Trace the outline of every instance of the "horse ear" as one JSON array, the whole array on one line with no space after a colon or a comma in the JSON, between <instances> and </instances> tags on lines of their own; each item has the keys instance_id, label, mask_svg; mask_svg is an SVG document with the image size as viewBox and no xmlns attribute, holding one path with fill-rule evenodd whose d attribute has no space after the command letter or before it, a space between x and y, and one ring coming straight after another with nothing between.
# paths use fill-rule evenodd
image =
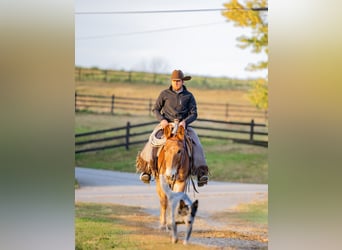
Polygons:
<instances>
[{"instance_id":1,"label":"horse ear","mask_svg":"<svg viewBox=\"0 0 342 250\"><path fill-rule=\"evenodd\" d=\"M185 130L183 126L179 126L177 133L177 136L179 140L184 140L184 138Z\"/></svg>"},{"instance_id":2,"label":"horse ear","mask_svg":"<svg viewBox=\"0 0 342 250\"><path fill-rule=\"evenodd\" d=\"M164 134L166 139L170 138L171 136L172 131L171 126L170 127L169 125L165 127L164 130Z\"/></svg>"}]
</instances>

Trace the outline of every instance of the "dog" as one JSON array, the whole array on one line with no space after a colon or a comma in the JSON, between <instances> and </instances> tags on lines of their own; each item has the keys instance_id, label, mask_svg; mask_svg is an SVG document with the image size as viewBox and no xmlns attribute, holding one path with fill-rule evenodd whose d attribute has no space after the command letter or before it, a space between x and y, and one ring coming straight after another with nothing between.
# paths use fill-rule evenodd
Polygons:
<instances>
[{"instance_id":1,"label":"dog","mask_svg":"<svg viewBox=\"0 0 342 250\"><path fill-rule=\"evenodd\" d=\"M160 180L162 188L168 199L168 207L170 208L171 218L172 242L176 244L178 240L177 231L177 224L186 224L186 234L183 243L185 245L187 244L191 235L193 225L198 207L198 200L195 200L193 203L186 193L182 192L176 192L172 191L165 179L164 175L160 175Z\"/></svg>"}]
</instances>

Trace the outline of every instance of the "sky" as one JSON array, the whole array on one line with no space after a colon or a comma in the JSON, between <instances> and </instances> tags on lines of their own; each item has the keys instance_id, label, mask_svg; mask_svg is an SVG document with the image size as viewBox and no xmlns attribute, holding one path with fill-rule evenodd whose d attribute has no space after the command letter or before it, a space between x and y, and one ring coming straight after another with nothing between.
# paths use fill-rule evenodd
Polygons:
<instances>
[{"instance_id":1,"label":"sky","mask_svg":"<svg viewBox=\"0 0 342 250\"><path fill-rule=\"evenodd\" d=\"M146 71L162 73L168 73L175 69L181 69L185 74L215 77L229 77L243 79L262 77L267 77L267 70L250 72L245 69L249 63L256 63L266 59L268 55L252 53L250 49L242 49L237 46L237 38L242 35L251 35L251 29L236 27L223 16L220 11L199 12L161 13L135 14L79 14L83 12L145 11L169 10L220 9L224 8L223 4L229 2L221 0L121 0L75 0L75 65L85 67L97 67L103 69Z\"/></svg>"}]
</instances>

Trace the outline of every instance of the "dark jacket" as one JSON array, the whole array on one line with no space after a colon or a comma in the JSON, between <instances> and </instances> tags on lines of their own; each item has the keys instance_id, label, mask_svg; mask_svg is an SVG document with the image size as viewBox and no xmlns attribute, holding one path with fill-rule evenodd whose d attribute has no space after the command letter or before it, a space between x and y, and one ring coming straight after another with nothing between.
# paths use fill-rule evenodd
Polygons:
<instances>
[{"instance_id":1,"label":"dark jacket","mask_svg":"<svg viewBox=\"0 0 342 250\"><path fill-rule=\"evenodd\" d=\"M183 91L179 93L174 92L171 86L167 89L163 90L160 94L152 110L156 117L160 121L164 119L172 123L175 119L179 119L180 121L185 120L186 126L197 119L197 108L196 101L192 93L188 91L183 84Z\"/></svg>"}]
</instances>

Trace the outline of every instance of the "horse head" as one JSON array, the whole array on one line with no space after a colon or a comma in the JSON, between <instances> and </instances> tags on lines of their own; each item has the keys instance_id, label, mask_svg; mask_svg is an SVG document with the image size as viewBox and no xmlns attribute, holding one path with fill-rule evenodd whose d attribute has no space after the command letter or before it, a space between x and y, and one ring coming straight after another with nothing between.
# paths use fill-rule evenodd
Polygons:
<instances>
[{"instance_id":1,"label":"horse head","mask_svg":"<svg viewBox=\"0 0 342 250\"><path fill-rule=\"evenodd\" d=\"M172 134L173 127L171 125L164 127L164 135L166 139L165 145L163 147L161 154L159 155L158 162L161 169L159 171L165 175L169 181L175 181L179 169L184 163L186 153L185 150L185 143L184 141L185 131L184 127L180 126L177 130L176 134Z\"/></svg>"}]
</instances>

